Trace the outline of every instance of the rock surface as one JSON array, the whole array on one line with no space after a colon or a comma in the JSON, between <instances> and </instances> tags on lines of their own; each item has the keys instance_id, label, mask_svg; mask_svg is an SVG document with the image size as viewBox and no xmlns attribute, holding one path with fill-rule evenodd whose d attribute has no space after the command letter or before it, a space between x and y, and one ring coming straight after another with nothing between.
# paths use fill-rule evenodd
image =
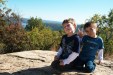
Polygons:
<instances>
[{"instance_id":1,"label":"rock surface","mask_svg":"<svg viewBox=\"0 0 113 75\"><path fill-rule=\"evenodd\" d=\"M53 60L54 56L56 53L57 52L50 51L34 50L32 51L26 51L13 53L5 54L1 54L0 57L0 75L113 75L113 61L109 60L104 60L104 63L101 65L97 65L95 71L91 74L85 74L75 71L69 72L65 72L61 73L52 69L50 66L50 65Z\"/></svg>"}]
</instances>

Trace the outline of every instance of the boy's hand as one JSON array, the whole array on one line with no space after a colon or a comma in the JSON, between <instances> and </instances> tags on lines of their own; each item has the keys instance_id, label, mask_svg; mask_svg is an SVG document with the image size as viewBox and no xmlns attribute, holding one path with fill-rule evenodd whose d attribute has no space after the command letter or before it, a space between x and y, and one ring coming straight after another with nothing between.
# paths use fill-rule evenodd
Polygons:
<instances>
[{"instance_id":1,"label":"boy's hand","mask_svg":"<svg viewBox=\"0 0 113 75\"><path fill-rule=\"evenodd\" d=\"M84 35L83 30L82 32L79 28L78 30L78 33L77 34L82 38Z\"/></svg>"},{"instance_id":2,"label":"boy's hand","mask_svg":"<svg viewBox=\"0 0 113 75\"><path fill-rule=\"evenodd\" d=\"M104 63L100 60L99 59L98 65L102 65L100 64Z\"/></svg>"},{"instance_id":3,"label":"boy's hand","mask_svg":"<svg viewBox=\"0 0 113 75\"><path fill-rule=\"evenodd\" d=\"M59 59L56 55L54 58L54 60L58 60Z\"/></svg>"},{"instance_id":4,"label":"boy's hand","mask_svg":"<svg viewBox=\"0 0 113 75\"><path fill-rule=\"evenodd\" d=\"M63 59L62 61L61 59L59 64L62 66L64 66L64 64Z\"/></svg>"}]
</instances>

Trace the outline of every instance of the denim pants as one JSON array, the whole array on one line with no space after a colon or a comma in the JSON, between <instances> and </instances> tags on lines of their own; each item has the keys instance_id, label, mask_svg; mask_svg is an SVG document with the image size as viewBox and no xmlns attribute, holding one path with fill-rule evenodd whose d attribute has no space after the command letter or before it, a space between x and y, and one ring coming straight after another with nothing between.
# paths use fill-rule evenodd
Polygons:
<instances>
[{"instance_id":1,"label":"denim pants","mask_svg":"<svg viewBox=\"0 0 113 75\"><path fill-rule=\"evenodd\" d=\"M95 70L96 64L91 60L84 61L82 60L78 57L74 60L74 64L76 64L74 66L76 70L78 70L90 73L91 72L93 72Z\"/></svg>"}]
</instances>

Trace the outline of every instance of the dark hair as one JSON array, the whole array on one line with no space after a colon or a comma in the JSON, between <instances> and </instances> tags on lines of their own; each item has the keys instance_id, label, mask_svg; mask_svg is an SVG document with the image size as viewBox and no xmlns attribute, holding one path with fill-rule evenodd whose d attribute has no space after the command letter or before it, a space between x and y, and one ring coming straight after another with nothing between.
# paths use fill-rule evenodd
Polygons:
<instances>
[{"instance_id":1,"label":"dark hair","mask_svg":"<svg viewBox=\"0 0 113 75\"><path fill-rule=\"evenodd\" d=\"M84 30L89 27L92 26L90 25L96 22L89 21L91 22L86 22L84 26Z\"/></svg>"}]
</instances>

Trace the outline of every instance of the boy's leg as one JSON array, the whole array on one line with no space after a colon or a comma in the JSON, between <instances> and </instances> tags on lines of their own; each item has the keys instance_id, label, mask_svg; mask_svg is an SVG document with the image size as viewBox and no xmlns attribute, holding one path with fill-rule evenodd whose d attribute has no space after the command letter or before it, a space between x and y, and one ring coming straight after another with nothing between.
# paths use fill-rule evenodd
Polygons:
<instances>
[{"instance_id":1,"label":"boy's leg","mask_svg":"<svg viewBox=\"0 0 113 75\"><path fill-rule=\"evenodd\" d=\"M58 60L56 60L52 62L51 65L52 68L57 69L59 68L59 65L60 61Z\"/></svg>"},{"instance_id":2,"label":"boy's leg","mask_svg":"<svg viewBox=\"0 0 113 75\"><path fill-rule=\"evenodd\" d=\"M84 70L84 66L82 65L84 65L84 61L81 60L81 59L77 57L74 61L73 64L74 62L74 69L82 71Z\"/></svg>"},{"instance_id":3,"label":"boy's leg","mask_svg":"<svg viewBox=\"0 0 113 75\"><path fill-rule=\"evenodd\" d=\"M72 64L72 63L64 65L64 66L59 65L60 61L58 60L54 60L56 61L53 61L51 65L52 67L53 68L60 71L67 71L72 70L73 65Z\"/></svg>"},{"instance_id":4,"label":"boy's leg","mask_svg":"<svg viewBox=\"0 0 113 75\"><path fill-rule=\"evenodd\" d=\"M85 72L88 72L89 73L94 71L96 66L96 64L92 61L88 61L87 63L86 61L85 68Z\"/></svg>"}]
</instances>

